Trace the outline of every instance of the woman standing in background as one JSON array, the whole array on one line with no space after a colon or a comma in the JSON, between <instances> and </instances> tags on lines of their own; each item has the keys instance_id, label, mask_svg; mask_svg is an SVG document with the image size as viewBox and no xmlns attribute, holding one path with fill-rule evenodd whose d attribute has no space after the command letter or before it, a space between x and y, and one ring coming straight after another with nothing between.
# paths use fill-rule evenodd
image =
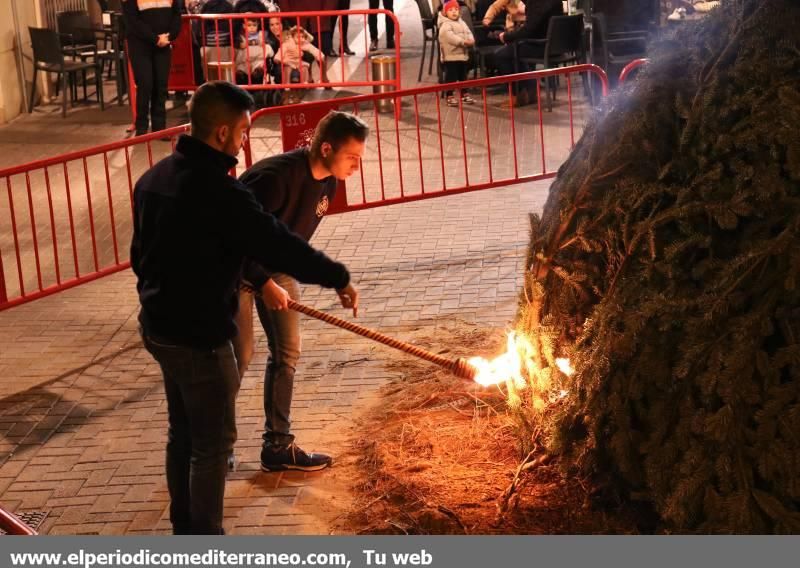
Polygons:
<instances>
[{"instance_id":1,"label":"woman standing in background","mask_svg":"<svg viewBox=\"0 0 800 568\"><path fill-rule=\"evenodd\" d=\"M128 45L128 54L133 71L136 88L136 110L135 131L137 136L147 133L150 126L153 132L166 129L166 109L167 87L171 58L171 42L178 37L181 27L181 0L123 0L122 4Z\"/></svg>"}]
</instances>

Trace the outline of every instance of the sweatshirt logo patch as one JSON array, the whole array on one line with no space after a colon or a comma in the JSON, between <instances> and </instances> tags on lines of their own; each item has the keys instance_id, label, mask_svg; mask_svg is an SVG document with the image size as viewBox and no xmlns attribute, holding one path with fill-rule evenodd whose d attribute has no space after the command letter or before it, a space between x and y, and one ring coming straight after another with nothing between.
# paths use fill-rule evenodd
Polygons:
<instances>
[{"instance_id":1,"label":"sweatshirt logo patch","mask_svg":"<svg viewBox=\"0 0 800 568\"><path fill-rule=\"evenodd\" d=\"M329 200L327 196L323 196L321 200L318 203L316 209L316 214L319 219L324 216L329 207Z\"/></svg>"}]
</instances>

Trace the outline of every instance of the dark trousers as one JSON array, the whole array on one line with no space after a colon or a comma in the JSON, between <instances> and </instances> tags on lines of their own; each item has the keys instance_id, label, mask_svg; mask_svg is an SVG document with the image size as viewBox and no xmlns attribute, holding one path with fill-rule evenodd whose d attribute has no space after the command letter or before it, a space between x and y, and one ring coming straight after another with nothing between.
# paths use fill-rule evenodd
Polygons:
<instances>
[{"instance_id":1,"label":"dark trousers","mask_svg":"<svg viewBox=\"0 0 800 568\"><path fill-rule=\"evenodd\" d=\"M523 72L529 70L520 66L519 70L515 68L515 48L513 44L506 44L486 56L486 62L487 66L497 69L499 76L508 75L519 72ZM537 45L531 45L523 44L518 47L518 57L535 57L540 58L544 56L544 47ZM535 92L535 82L529 81L520 82L519 86L523 86ZM514 93L518 85L515 83Z\"/></svg>"},{"instance_id":2,"label":"dark trousers","mask_svg":"<svg viewBox=\"0 0 800 568\"><path fill-rule=\"evenodd\" d=\"M445 83L451 83L465 81L467 77L467 61L447 61L442 63L444 70L444 79ZM445 96L451 96L454 91L447 91Z\"/></svg>"},{"instance_id":3,"label":"dark trousers","mask_svg":"<svg viewBox=\"0 0 800 568\"><path fill-rule=\"evenodd\" d=\"M340 45L344 48L349 48L348 39L349 16L341 16L341 44L334 46L333 47L334 51L339 52ZM338 0L336 8L338 10L350 10L351 0ZM331 17L331 25L332 35L338 29L337 22L338 17Z\"/></svg>"},{"instance_id":4,"label":"dark trousers","mask_svg":"<svg viewBox=\"0 0 800 568\"><path fill-rule=\"evenodd\" d=\"M167 87L171 58L171 47L160 48L131 38L128 43L129 55L136 85L136 119L135 126L137 134L147 133L148 128L152 123L152 131L163 130L166 126L166 111Z\"/></svg>"},{"instance_id":5,"label":"dark trousers","mask_svg":"<svg viewBox=\"0 0 800 568\"><path fill-rule=\"evenodd\" d=\"M389 17L385 17L387 48L394 48L395 36L394 21ZM377 14L372 14L368 16L368 23L370 40L377 40L378 38ZM393 12L393 0L382 0L384 9ZM380 0L369 0L369 9L378 9Z\"/></svg>"},{"instance_id":6,"label":"dark trousers","mask_svg":"<svg viewBox=\"0 0 800 568\"><path fill-rule=\"evenodd\" d=\"M143 335L144 345L161 367L166 394L168 413L168 435L166 451L166 467L167 483L171 501L170 516L174 534L222 534L223 506L227 460L232 451L237 435L235 420L235 402L240 383L232 345L229 341L215 349L202 350L171 344L163 339Z\"/></svg>"}]
</instances>

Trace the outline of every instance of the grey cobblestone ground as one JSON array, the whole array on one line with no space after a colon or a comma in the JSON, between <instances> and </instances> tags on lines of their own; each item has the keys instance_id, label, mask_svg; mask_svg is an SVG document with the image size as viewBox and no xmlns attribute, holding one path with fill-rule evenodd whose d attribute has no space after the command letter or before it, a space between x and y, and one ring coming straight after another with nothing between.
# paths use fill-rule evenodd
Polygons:
<instances>
[{"instance_id":1,"label":"grey cobblestone ground","mask_svg":"<svg viewBox=\"0 0 800 568\"><path fill-rule=\"evenodd\" d=\"M132 274L125 271L0 314L0 504L11 511L47 511L41 531L50 534L144 534L168 532L166 484L163 469L166 409L158 367L141 346L136 331L137 302ZM453 318L493 326L506 326L514 315L528 233L527 212L541 210L550 183L546 181L334 216L325 219L313 243L349 265L363 294L359 322L402 338L418 328L434 329ZM261 383L266 357L266 342L259 332L256 356L243 382L238 404L239 440L236 451L239 462L227 485L225 527L232 534L327 534L331 519L348 505L347 485L331 471L317 474L264 474L258 468L262 416ZM300 364L293 415L295 430L302 445L339 454L347 445L346 429L353 414L373 403L378 389L392 376L385 364L401 355L315 320L303 320L304 353ZM384 194L399 195L400 171L394 157L400 152L405 193L442 185L442 153L448 187L465 182L458 112L443 106L442 151L436 123L421 124L419 142L413 115L404 115L396 133L391 115L380 118ZM37 114L0 129L0 167L119 138L128 116L115 107L104 113L81 109L62 122L59 116ZM101 159L87 165L93 197L100 266L114 259L103 163ZM489 180L487 133L482 108L472 107L464 114L470 182ZM77 196L73 202L80 271L93 268L83 172L80 163L70 179ZM494 179L513 171L508 125L494 108L487 108ZM547 119L545 157L550 171L558 166L569 148L570 131L562 103ZM516 133L520 173L541 171L539 130L523 123ZM416 6L407 1L399 11L410 56L404 64L404 76L415 80L420 43ZM128 214L129 184L118 156L110 156L115 219ZM364 162L364 193L370 200L381 194L375 136ZM279 151L277 125L266 122L254 132L257 157ZM75 268L68 224L57 227L60 269L65 275ZM303 302L344 316L331 292L306 286ZM129 223L119 222L116 253L125 259L130 238ZM44 280L54 277L53 250L40 252ZM40 192L33 206L38 219L48 219L48 198ZM0 233L0 250L8 259L9 233ZM14 191L15 205L27 208L26 197ZM0 227L8 227L8 209L0 209ZM46 221L37 226L37 233L46 236L51 230ZM35 261L28 253L22 260L30 272ZM430 97L419 103L435 110L436 100ZM147 157L138 155L132 161L144 169ZM168 145L154 146L155 157L168 151ZM65 207L66 194L50 197ZM360 179L348 191L361 195ZM30 251L32 233L22 245ZM54 186L62 172L51 172ZM180 108L170 116L182 121ZM4 269L16 271L14 259Z\"/></svg>"}]
</instances>

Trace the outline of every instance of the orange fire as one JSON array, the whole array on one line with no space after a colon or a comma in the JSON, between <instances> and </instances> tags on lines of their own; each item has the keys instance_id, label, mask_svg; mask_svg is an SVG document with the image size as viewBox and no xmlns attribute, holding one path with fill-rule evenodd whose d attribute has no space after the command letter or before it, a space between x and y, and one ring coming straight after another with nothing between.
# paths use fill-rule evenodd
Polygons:
<instances>
[{"instance_id":1,"label":"orange fire","mask_svg":"<svg viewBox=\"0 0 800 568\"><path fill-rule=\"evenodd\" d=\"M513 331L508 333L507 348L506 352L490 361L482 357L472 357L467 362L478 370L474 381L484 386L507 383L514 389L523 389L528 385L524 375L531 377L537 373L533 361L533 353L534 347L528 338ZM559 370L566 376L572 376L575 372L570 363L569 359L559 358L554 361Z\"/></svg>"}]
</instances>

